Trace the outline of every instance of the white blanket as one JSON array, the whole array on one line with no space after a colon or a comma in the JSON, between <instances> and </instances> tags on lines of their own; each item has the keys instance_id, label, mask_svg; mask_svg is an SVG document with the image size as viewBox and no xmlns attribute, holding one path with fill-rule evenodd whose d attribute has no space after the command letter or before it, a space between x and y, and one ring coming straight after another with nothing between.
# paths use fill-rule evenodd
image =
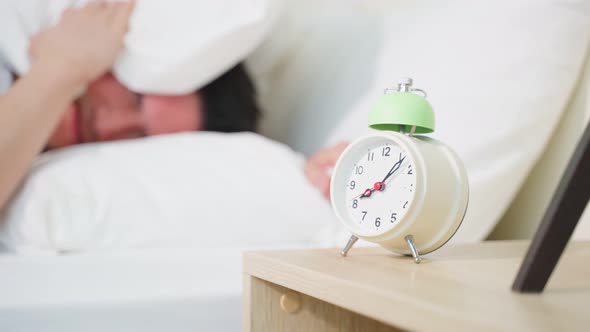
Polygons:
<instances>
[{"instance_id":1,"label":"white blanket","mask_svg":"<svg viewBox=\"0 0 590 332\"><path fill-rule=\"evenodd\" d=\"M400 77L413 77L416 87L426 90L434 108L437 124L433 136L451 146L464 161L470 180L470 200L466 219L452 241L479 241L485 238L504 213L544 149L569 101L581 71L590 38L590 2L586 0L525 0L485 2L460 0L446 1L429 0L404 2L383 0L363 1L326 0L317 5L315 0L288 1L280 19L281 24L250 60L251 67L263 84L261 104L271 111L263 119L262 128L269 136L308 153L341 140L352 140L369 132L367 125L368 110L386 87L393 87Z\"/></svg>"}]
</instances>

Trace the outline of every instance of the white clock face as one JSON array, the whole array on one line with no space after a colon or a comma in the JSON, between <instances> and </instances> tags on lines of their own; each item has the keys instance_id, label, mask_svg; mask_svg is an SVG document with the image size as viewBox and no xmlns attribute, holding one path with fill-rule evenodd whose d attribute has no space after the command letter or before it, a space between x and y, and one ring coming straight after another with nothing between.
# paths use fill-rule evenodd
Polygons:
<instances>
[{"instance_id":1,"label":"white clock face","mask_svg":"<svg viewBox=\"0 0 590 332\"><path fill-rule=\"evenodd\" d=\"M343 171L349 174L345 183L339 184L345 191L344 195L349 222L353 222L367 234L377 235L392 229L402 220L412 205L416 190L416 175L417 170L410 154L401 146L397 144L392 140L385 138L380 138L376 140L372 140L353 150L354 158L341 166L349 169Z\"/></svg>"}]
</instances>

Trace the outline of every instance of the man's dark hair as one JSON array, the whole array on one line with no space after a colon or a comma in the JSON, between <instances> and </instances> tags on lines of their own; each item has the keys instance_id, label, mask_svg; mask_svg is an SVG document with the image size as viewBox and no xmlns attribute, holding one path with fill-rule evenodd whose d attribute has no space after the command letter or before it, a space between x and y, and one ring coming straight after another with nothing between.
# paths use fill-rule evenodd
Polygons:
<instances>
[{"instance_id":1,"label":"man's dark hair","mask_svg":"<svg viewBox=\"0 0 590 332\"><path fill-rule=\"evenodd\" d=\"M256 92L253 84L242 63L234 67L212 82L199 90L199 92L204 102L205 116L205 130L210 131L227 132L256 131L258 117L260 113L256 101Z\"/></svg>"}]
</instances>

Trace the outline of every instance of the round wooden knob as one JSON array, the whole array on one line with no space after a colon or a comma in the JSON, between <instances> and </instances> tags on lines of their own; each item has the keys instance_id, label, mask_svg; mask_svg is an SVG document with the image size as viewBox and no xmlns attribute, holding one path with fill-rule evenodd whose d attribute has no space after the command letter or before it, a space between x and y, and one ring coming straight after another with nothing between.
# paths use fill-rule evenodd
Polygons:
<instances>
[{"instance_id":1,"label":"round wooden knob","mask_svg":"<svg viewBox=\"0 0 590 332\"><path fill-rule=\"evenodd\" d=\"M301 307L301 298L300 294L294 291L290 291L280 296L280 305L282 310L288 313L294 313L298 311Z\"/></svg>"}]
</instances>

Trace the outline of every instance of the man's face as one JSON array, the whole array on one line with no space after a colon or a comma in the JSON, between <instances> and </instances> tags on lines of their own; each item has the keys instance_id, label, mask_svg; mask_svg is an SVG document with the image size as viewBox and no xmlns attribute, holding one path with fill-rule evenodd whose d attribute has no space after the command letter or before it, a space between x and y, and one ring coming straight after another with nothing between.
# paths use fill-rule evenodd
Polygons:
<instances>
[{"instance_id":1,"label":"man's face","mask_svg":"<svg viewBox=\"0 0 590 332\"><path fill-rule=\"evenodd\" d=\"M72 104L68 109L48 141L47 148L53 149L81 143L106 141L135 138L170 133L199 130L203 129L204 121L202 101L198 93L175 96L166 96L146 94L141 96L129 90L117 81L113 75L107 74L93 82L87 87L86 93Z\"/></svg>"}]
</instances>

